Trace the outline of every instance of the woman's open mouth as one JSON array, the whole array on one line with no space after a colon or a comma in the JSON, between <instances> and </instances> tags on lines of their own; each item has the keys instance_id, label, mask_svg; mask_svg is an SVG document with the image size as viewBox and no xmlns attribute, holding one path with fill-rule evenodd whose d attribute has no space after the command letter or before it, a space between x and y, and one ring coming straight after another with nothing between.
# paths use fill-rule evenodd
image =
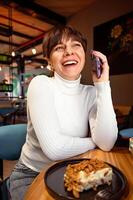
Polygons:
<instances>
[{"instance_id":1,"label":"woman's open mouth","mask_svg":"<svg viewBox=\"0 0 133 200\"><path fill-rule=\"evenodd\" d=\"M66 67L75 65L79 62L75 60L69 60L64 62L61 64L65 67Z\"/></svg>"}]
</instances>

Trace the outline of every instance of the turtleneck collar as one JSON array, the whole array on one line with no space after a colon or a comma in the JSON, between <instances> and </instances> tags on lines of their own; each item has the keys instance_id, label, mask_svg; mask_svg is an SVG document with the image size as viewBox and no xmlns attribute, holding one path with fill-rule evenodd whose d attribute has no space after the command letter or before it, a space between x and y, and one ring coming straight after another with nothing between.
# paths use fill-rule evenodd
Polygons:
<instances>
[{"instance_id":1,"label":"turtleneck collar","mask_svg":"<svg viewBox=\"0 0 133 200\"><path fill-rule=\"evenodd\" d=\"M80 84L81 74L80 77L78 79L74 80L67 80L63 78L55 72L54 75L54 80L56 83L58 87L63 93L69 94L73 95L71 94L78 94L80 91Z\"/></svg>"}]
</instances>

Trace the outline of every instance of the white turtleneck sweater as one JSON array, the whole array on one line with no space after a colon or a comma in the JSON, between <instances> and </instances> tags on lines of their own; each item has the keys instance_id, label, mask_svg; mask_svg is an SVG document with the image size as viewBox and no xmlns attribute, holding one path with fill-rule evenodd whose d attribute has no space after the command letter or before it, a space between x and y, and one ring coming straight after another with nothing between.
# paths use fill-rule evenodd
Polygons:
<instances>
[{"instance_id":1,"label":"white turtleneck sweater","mask_svg":"<svg viewBox=\"0 0 133 200\"><path fill-rule=\"evenodd\" d=\"M72 157L85 152L96 147L97 146L103 150L107 151L112 148L117 138L117 126L116 119L112 104L111 93L109 82L105 82L95 83L95 86L85 85L80 84L80 77L78 80L72 81L65 80L55 73L55 77L51 78L44 75L36 76L31 82L28 89L27 98L27 107L28 125L26 142L23 147L21 155L21 158L24 164L31 169L39 172L43 168L47 167L52 162ZM88 135L88 121L90 125L91 136Z\"/></svg>"}]
</instances>

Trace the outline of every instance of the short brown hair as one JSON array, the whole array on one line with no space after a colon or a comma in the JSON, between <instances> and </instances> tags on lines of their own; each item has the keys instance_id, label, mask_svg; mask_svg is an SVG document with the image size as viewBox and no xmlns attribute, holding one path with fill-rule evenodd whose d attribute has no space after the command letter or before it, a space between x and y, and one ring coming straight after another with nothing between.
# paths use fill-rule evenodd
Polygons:
<instances>
[{"instance_id":1,"label":"short brown hair","mask_svg":"<svg viewBox=\"0 0 133 200\"><path fill-rule=\"evenodd\" d=\"M69 26L60 26L53 28L51 31L45 34L43 42L43 53L44 57L49 58L50 58L50 54L52 50L57 44L61 42L61 41L64 36L68 38L71 38L80 42L82 45L85 52L86 54L87 46L87 40L80 32L73 28Z\"/></svg>"}]
</instances>

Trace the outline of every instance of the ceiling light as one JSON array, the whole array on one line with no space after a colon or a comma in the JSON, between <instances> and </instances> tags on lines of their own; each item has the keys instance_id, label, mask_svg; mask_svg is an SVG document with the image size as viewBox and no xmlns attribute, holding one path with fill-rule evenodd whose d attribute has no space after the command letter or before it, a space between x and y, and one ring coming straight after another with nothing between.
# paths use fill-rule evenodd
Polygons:
<instances>
[{"instance_id":1,"label":"ceiling light","mask_svg":"<svg viewBox=\"0 0 133 200\"><path fill-rule=\"evenodd\" d=\"M36 52L36 49L34 48L33 47L32 52L35 56Z\"/></svg>"},{"instance_id":2,"label":"ceiling light","mask_svg":"<svg viewBox=\"0 0 133 200\"><path fill-rule=\"evenodd\" d=\"M15 52L13 50L11 54L14 58L15 56Z\"/></svg>"}]
</instances>

